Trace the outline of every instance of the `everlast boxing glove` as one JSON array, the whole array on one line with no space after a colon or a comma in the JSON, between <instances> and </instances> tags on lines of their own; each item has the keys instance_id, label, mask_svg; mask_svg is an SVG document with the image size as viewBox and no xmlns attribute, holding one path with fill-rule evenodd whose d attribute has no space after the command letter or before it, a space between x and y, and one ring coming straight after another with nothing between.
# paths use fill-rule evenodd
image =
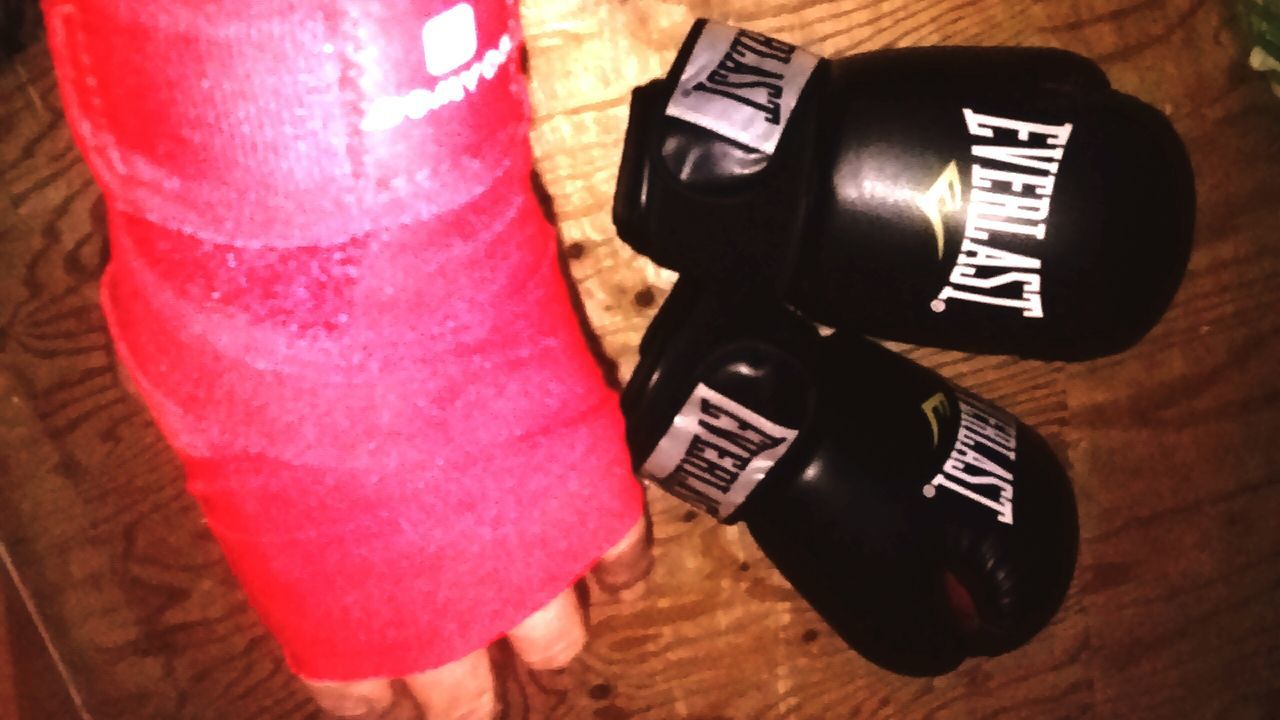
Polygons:
<instances>
[{"instance_id":1,"label":"everlast boxing glove","mask_svg":"<svg viewBox=\"0 0 1280 720\"><path fill-rule=\"evenodd\" d=\"M918 48L885 50L829 61L772 38L712 22L697 21L667 77L634 90L614 209L618 233L633 248L678 272L760 281L812 320L885 338L958 349L1056 359L1081 359L1117 352L1136 342L1156 323L1174 295L1189 256L1195 193L1186 152L1168 121L1157 110L1110 88L1105 74L1089 60L1062 50L1019 48Z\"/></svg>"},{"instance_id":2,"label":"everlast boxing glove","mask_svg":"<svg viewBox=\"0 0 1280 720\"><path fill-rule=\"evenodd\" d=\"M812 326L779 304L711 294L681 280L646 333L638 366L622 397L629 444L638 473L728 524L743 520L765 554L851 647L885 669L908 675L937 675L955 668L966 656L1003 654L1027 641L1048 622L1062 602L1074 570L1078 533L1074 498L1064 471L1043 439L1003 411L952 386L932 372L854 334L819 338Z\"/></svg>"}]
</instances>

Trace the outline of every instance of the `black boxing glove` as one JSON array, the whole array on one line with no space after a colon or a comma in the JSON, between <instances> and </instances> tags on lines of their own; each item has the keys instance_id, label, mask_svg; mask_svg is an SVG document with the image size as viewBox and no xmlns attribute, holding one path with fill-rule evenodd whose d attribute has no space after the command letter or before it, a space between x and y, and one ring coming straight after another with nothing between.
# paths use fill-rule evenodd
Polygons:
<instances>
[{"instance_id":1,"label":"black boxing glove","mask_svg":"<svg viewBox=\"0 0 1280 720\"><path fill-rule=\"evenodd\" d=\"M1158 321L1177 289L1190 252L1195 191L1186 151L1166 118L1151 107L1111 89L1104 73L1091 61L1066 51L1037 48L912 48L879 51L831 61L762 35L703 20L694 25L668 76L634 90L613 215L620 236L636 250L679 272L768 284L780 298L818 322L890 339L963 350L1055 359L1083 359L1117 352L1135 343Z\"/></svg>"},{"instance_id":2,"label":"black boxing glove","mask_svg":"<svg viewBox=\"0 0 1280 720\"><path fill-rule=\"evenodd\" d=\"M1004 412L952 386L932 372L858 336L838 333L821 339L811 325L779 304L700 290L683 278L658 314L642 341L641 360L622 397L630 447L637 473L727 523L743 521L769 559L850 646L876 664L904 675L933 675L953 670L966 656L1002 654L1025 643L1049 621L1062 602L1074 570L1078 537L1076 508L1068 479L1045 440Z\"/></svg>"}]
</instances>

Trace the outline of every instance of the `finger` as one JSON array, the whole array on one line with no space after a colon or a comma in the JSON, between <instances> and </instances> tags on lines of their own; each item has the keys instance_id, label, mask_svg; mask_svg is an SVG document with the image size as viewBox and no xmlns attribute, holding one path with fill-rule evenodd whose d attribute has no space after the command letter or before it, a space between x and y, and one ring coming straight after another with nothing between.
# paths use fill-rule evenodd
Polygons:
<instances>
[{"instance_id":1,"label":"finger","mask_svg":"<svg viewBox=\"0 0 1280 720\"><path fill-rule=\"evenodd\" d=\"M622 539L603 555L592 572L602 590L615 593L635 585L649 574L655 564L652 552L652 537L646 513L627 533Z\"/></svg>"},{"instance_id":2,"label":"finger","mask_svg":"<svg viewBox=\"0 0 1280 720\"><path fill-rule=\"evenodd\" d=\"M487 648L483 648L441 667L404 677L406 685L423 709L428 720L490 720L496 716L498 708L495 692L493 672Z\"/></svg>"},{"instance_id":3,"label":"finger","mask_svg":"<svg viewBox=\"0 0 1280 720\"><path fill-rule=\"evenodd\" d=\"M381 715L392 703L394 699L393 689L389 681L384 679L376 679L347 682L332 682L312 681L303 679L304 684L318 704L327 712L339 718L375 718Z\"/></svg>"},{"instance_id":4,"label":"finger","mask_svg":"<svg viewBox=\"0 0 1280 720\"><path fill-rule=\"evenodd\" d=\"M508 638L514 650L529 667L536 670L558 669L567 666L583 647L586 641L586 630L583 622L581 609L571 587L562 592L548 604L525 619L508 633Z\"/></svg>"}]
</instances>

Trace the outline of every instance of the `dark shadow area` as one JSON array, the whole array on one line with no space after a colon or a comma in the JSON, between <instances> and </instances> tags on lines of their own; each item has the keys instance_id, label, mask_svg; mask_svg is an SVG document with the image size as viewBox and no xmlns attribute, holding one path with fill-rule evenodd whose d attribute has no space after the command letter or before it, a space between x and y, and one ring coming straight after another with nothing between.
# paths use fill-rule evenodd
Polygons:
<instances>
[{"instance_id":1,"label":"dark shadow area","mask_svg":"<svg viewBox=\"0 0 1280 720\"><path fill-rule=\"evenodd\" d=\"M579 322L580 329L607 385L616 391L621 390L618 365L605 351L600 340L589 323L580 293L569 269L568 261L582 256L583 250L582 246L576 243L566 249L557 229L557 256L560 272L568 289L570 299ZM538 172L535 168L531 175L532 188L544 216L553 227L557 226L555 221L554 202Z\"/></svg>"},{"instance_id":2,"label":"dark shadow area","mask_svg":"<svg viewBox=\"0 0 1280 720\"><path fill-rule=\"evenodd\" d=\"M16 694L7 708L0 702L0 715L7 711L17 711L14 720L45 718L72 718L78 715L72 695L42 634L26 605L13 577L0 569L0 637L6 642L0 649L0 681L5 681Z\"/></svg>"},{"instance_id":3,"label":"dark shadow area","mask_svg":"<svg viewBox=\"0 0 1280 720\"><path fill-rule=\"evenodd\" d=\"M0 0L0 61L7 61L42 36L42 25L40 8L37 0Z\"/></svg>"}]
</instances>

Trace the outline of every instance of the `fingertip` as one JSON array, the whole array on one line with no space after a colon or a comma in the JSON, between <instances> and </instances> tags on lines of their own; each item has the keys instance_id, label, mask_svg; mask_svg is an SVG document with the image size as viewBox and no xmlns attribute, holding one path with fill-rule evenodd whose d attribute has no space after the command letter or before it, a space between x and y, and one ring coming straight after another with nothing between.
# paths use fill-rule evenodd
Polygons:
<instances>
[{"instance_id":1,"label":"fingertip","mask_svg":"<svg viewBox=\"0 0 1280 720\"><path fill-rule=\"evenodd\" d=\"M303 678L303 683L318 705L326 712L338 718L376 718L388 709L394 701L394 691L389 680L383 679L374 679L346 682L314 681Z\"/></svg>"},{"instance_id":2,"label":"fingertip","mask_svg":"<svg viewBox=\"0 0 1280 720\"><path fill-rule=\"evenodd\" d=\"M592 573L600 588L610 593L621 594L639 583L648 576L654 565L652 534L646 511L645 516L638 520L619 541L602 556ZM642 592L642 588L637 588L637 592ZM637 593L627 592L628 596Z\"/></svg>"},{"instance_id":3,"label":"fingertip","mask_svg":"<svg viewBox=\"0 0 1280 720\"><path fill-rule=\"evenodd\" d=\"M411 694L415 697L429 720L490 720L496 717L500 709L496 694L493 670L486 647L440 667L405 677L404 681Z\"/></svg>"},{"instance_id":4,"label":"fingertip","mask_svg":"<svg viewBox=\"0 0 1280 720\"><path fill-rule=\"evenodd\" d=\"M581 652L586 642L586 631L581 607L576 598L572 587L562 592L546 605L528 617L508 633L508 638L513 648L528 667L537 670L552 670L564 668Z\"/></svg>"}]
</instances>

